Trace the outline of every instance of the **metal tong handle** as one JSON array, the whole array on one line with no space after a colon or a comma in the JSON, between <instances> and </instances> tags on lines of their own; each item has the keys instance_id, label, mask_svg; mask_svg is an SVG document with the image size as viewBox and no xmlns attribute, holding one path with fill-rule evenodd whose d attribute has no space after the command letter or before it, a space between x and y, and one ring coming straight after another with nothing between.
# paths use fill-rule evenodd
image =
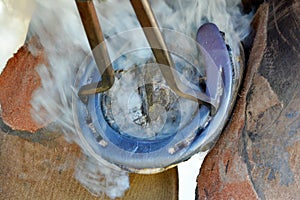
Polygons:
<instances>
[{"instance_id":1,"label":"metal tong handle","mask_svg":"<svg viewBox=\"0 0 300 200\"><path fill-rule=\"evenodd\" d=\"M130 0L132 6L136 14L138 20L143 29L145 35L153 53L157 63L159 64L160 70L168 85L178 96L195 101L208 106L211 107L211 106L216 107L212 103L211 98L205 94L194 90L183 83L180 80L176 81L174 77L172 72L172 68L174 68L174 64L172 58L169 53L165 42L162 34L160 31L159 27L152 10L148 0ZM184 91L190 91L195 95L187 94L180 89L184 89ZM179 83L180 87L177 87Z\"/></svg>"},{"instance_id":2,"label":"metal tong handle","mask_svg":"<svg viewBox=\"0 0 300 200\"><path fill-rule=\"evenodd\" d=\"M115 78L114 75L114 71L110 60L105 41L99 21L96 12L94 5L92 0L76 0L76 4L88 39L90 47L93 53L94 58L99 71L101 75L101 81L96 83L92 83L81 87L78 93L78 95L80 98L87 95L104 92L110 89L114 83ZM100 45L102 46L97 46Z\"/></svg>"}]
</instances>

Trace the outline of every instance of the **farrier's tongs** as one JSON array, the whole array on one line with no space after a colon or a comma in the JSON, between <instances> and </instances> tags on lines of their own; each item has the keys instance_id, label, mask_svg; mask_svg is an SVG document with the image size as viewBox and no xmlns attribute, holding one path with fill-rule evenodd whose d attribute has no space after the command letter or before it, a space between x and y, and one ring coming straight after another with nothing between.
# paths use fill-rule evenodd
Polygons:
<instances>
[{"instance_id":1,"label":"farrier's tongs","mask_svg":"<svg viewBox=\"0 0 300 200\"><path fill-rule=\"evenodd\" d=\"M165 42L149 3L148 0L130 0L132 6L139 22L142 28L148 27L148 29L143 29L146 37L157 63L158 63L162 74L168 85L177 95L209 106L216 110L218 106L209 96L204 93L191 89L180 81L174 79L172 69L174 66L172 58L169 53ZM76 4L79 11L82 22L91 48L93 50L93 54L96 64L101 75L101 81L97 83L92 83L81 87L78 93L79 98L89 95L104 92L110 89L114 83L114 72L105 43L101 28L99 23L94 5L92 0L76 0ZM94 48L101 43L102 48ZM188 94L182 91L192 91L192 93Z\"/></svg>"}]
</instances>

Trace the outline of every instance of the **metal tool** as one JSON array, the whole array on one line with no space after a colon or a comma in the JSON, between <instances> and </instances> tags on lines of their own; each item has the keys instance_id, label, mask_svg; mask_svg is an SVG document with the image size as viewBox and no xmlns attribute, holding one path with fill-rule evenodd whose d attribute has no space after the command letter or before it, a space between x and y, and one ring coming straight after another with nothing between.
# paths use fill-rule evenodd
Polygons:
<instances>
[{"instance_id":1,"label":"metal tool","mask_svg":"<svg viewBox=\"0 0 300 200\"><path fill-rule=\"evenodd\" d=\"M98 20L95 8L92 0L76 0L76 4L87 36L90 46L93 52L94 59L101 75L101 81L97 83L94 83L82 86L77 95L80 97L87 95L104 92L108 90L112 87L115 78L114 75L114 71L112 67L102 31L100 24ZM101 44L101 47L97 46Z\"/></svg>"},{"instance_id":2,"label":"metal tool","mask_svg":"<svg viewBox=\"0 0 300 200\"><path fill-rule=\"evenodd\" d=\"M216 102L211 99L211 97L199 91L196 91L186 85L179 80L175 80L173 73L174 69L174 64L172 58L169 53L165 42L148 0L130 0L131 4L143 30L157 63L158 63L162 74L170 88L179 96L194 101L212 108L213 113L217 110L218 106ZM97 83L93 83L82 86L78 93L78 95L82 100L84 96L107 91L111 88L114 82L114 73L109 57L102 32L92 0L86 0L84 1L76 0L76 2L81 18L83 24L97 65L101 75L101 81ZM95 48L100 44L101 44L101 48ZM184 91L191 91L188 93L182 91Z\"/></svg>"},{"instance_id":3,"label":"metal tool","mask_svg":"<svg viewBox=\"0 0 300 200\"><path fill-rule=\"evenodd\" d=\"M151 8L148 0L130 0L132 6L135 12L140 24L142 27L145 35L150 46L157 63L158 63L162 74L164 77L168 85L177 95L191 100L200 102L203 104L210 105L210 98L202 93L199 93L200 98L185 93L180 90L177 85L178 81L176 82L172 72L172 68L174 68L174 64L172 58L169 53L165 42L162 33L160 32L158 24ZM184 84L182 87L186 87Z\"/></svg>"}]
</instances>

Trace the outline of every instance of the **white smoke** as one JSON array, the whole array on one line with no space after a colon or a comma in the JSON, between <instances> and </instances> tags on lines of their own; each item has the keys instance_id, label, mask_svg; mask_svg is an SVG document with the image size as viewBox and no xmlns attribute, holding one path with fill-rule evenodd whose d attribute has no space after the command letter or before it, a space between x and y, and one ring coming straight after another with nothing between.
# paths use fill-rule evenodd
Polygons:
<instances>
[{"instance_id":1,"label":"white smoke","mask_svg":"<svg viewBox=\"0 0 300 200\"><path fill-rule=\"evenodd\" d=\"M0 0L0 22L1 26L0 31L0 74L5 66L7 61L12 55L14 53L23 45L26 35L28 27L29 22L33 11L34 5L34 0L20 0L16 1L12 0Z\"/></svg>"},{"instance_id":2,"label":"white smoke","mask_svg":"<svg viewBox=\"0 0 300 200\"><path fill-rule=\"evenodd\" d=\"M39 122L43 123L55 120L63 128L68 140L80 143L76 135L73 122L71 102L73 91L72 87L75 79L76 71L87 55L91 52L79 16L75 3L75 1L65 0L37 0L12 1L2 0L0 3L0 11L6 15L15 15L15 25L8 26L6 30L0 29L0 39L14 28L21 24L26 32L26 25L33 9L34 9L28 33L28 38L37 36L46 53L49 62L49 66L39 66L38 72L42 80L42 85L35 93L32 100L33 111L33 115ZM225 32L227 42L233 49L234 55L239 56L239 41L243 39L249 32L249 24L251 19L251 15L245 15L240 12L240 0L188 0L184 1L176 0L150 0L151 5L161 27L172 29L185 34L190 37L195 38L197 30L203 23L208 22L215 23L221 31ZM112 198L120 196L128 189L128 179L126 172L113 170L90 158L80 162L76 177L83 185L94 193L100 195L104 192ZM121 0L111 0L103 1L97 0L95 4L103 31L105 36L110 36L139 27L139 24L130 5L129 1ZM1 54L0 61L4 59L2 52L6 52L10 54L16 50L1 50ZM1 17L0 23L5 25L8 18ZM17 37L20 41L24 40L24 32L23 38L15 35L10 39L13 40ZM10 45L1 42L1 47L7 48ZM40 110L46 110L47 115L40 115ZM31 52L35 54L35 46L30 46ZM5 11L1 11L1 7L6 7ZM114 48L116 44L110 44ZM13 43L15 41L7 41Z\"/></svg>"}]
</instances>

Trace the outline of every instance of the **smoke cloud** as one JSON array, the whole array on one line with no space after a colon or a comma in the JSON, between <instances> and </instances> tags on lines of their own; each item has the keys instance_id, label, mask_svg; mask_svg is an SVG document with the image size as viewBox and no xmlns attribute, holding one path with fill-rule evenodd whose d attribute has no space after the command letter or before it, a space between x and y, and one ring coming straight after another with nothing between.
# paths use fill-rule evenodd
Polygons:
<instances>
[{"instance_id":1,"label":"smoke cloud","mask_svg":"<svg viewBox=\"0 0 300 200\"><path fill-rule=\"evenodd\" d=\"M0 33L0 73L1 73L6 64L8 60L12 55L14 53L23 45L26 35L28 27L29 22L34 8L34 0L22 0L18 1L10 0L0 0L0 22L1 26Z\"/></svg>"}]
</instances>

